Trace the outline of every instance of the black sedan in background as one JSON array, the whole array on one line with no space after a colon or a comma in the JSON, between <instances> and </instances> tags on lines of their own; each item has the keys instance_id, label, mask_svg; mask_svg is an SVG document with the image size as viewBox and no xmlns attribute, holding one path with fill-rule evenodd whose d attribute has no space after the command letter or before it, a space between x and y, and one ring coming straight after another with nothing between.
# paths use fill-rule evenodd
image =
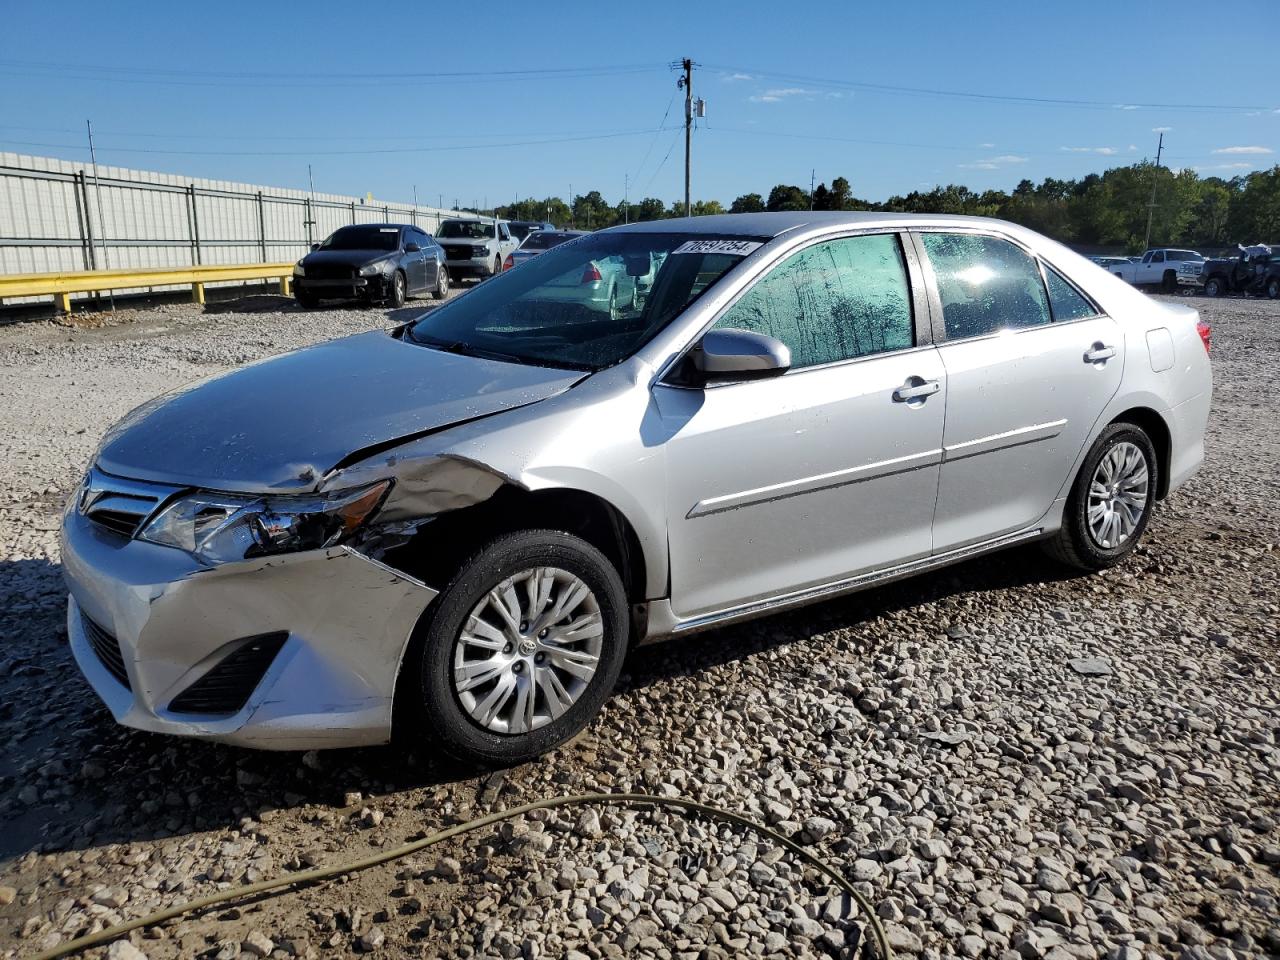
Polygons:
<instances>
[{"instance_id":1,"label":"black sedan in background","mask_svg":"<svg viewBox=\"0 0 1280 960\"><path fill-rule=\"evenodd\" d=\"M315 307L321 299L354 299L400 307L410 295L431 293L435 299L444 299L448 292L449 278L443 250L429 234L416 226L404 224L363 224L340 228L319 244L295 266L293 280L295 301L304 308Z\"/></svg>"}]
</instances>

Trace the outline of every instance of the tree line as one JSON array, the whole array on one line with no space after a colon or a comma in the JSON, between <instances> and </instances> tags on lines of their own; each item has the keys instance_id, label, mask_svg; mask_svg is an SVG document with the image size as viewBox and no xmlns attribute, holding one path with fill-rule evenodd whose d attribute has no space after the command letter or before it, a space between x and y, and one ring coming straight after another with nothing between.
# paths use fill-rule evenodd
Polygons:
<instances>
[{"instance_id":1,"label":"tree line","mask_svg":"<svg viewBox=\"0 0 1280 960\"><path fill-rule=\"evenodd\" d=\"M810 209L980 215L1009 220L1074 246L1141 252L1150 209L1152 245L1225 248L1240 242L1280 242L1280 166L1231 178L1201 175L1190 169L1174 171L1147 161L1073 179L1046 178L1038 184L1024 178L1011 192L992 190L977 192L957 183L890 197L882 203L857 198L848 179L840 176L809 191L794 185L778 184L766 195L751 192L738 197L726 208L718 200L700 200L693 204L693 215ZM558 197L524 200L492 211L496 216L524 220L547 220L565 228L598 229L626 222L666 219L685 215L682 201L669 204L652 197L629 203L608 204L597 190L573 197L570 205Z\"/></svg>"}]
</instances>

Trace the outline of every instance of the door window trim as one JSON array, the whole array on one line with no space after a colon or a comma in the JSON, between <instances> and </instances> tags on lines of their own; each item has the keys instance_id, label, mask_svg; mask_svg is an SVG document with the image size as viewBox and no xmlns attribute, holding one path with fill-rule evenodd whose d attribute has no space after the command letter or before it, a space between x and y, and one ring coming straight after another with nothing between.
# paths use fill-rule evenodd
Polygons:
<instances>
[{"instance_id":1,"label":"door window trim","mask_svg":"<svg viewBox=\"0 0 1280 960\"><path fill-rule=\"evenodd\" d=\"M995 229L957 224L953 225L927 225L908 228L905 232L909 235L920 262L931 314L933 341L939 347L959 343L965 343L1012 335L1020 335L1108 317L1092 297L1088 296L1068 275L1016 237ZM967 234L1006 241L1021 251L1035 263L1043 288L1050 317L1050 323L1024 327L1007 328L963 338L947 337L942 304L936 273L919 236L926 233ZM1091 305L1095 311L1094 315L1066 320L1054 320L1052 302L1049 295L1046 268L1052 269Z\"/></svg>"},{"instance_id":2,"label":"door window trim","mask_svg":"<svg viewBox=\"0 0 1280 960\"><path fill-rule=\"evenodd\" d=\"M810 372L929 349L934 346L931 324L931 309L926 294L923 267L907 231L901 228L870 227L843 231L812 238L809 242L780 251L779 255L770 260L690 339L689 343L664 365L655 380L656 384L676 389L691 390L719 389L797 376ZM790 258L818 245L853 237L884 235L896 237L904 262L912 320L913 346L789 369L777 377L736 381L726 380L695 386L673 382L670 378L701 340L736 304L779 266Z\"/></svg>"}]
</instances>

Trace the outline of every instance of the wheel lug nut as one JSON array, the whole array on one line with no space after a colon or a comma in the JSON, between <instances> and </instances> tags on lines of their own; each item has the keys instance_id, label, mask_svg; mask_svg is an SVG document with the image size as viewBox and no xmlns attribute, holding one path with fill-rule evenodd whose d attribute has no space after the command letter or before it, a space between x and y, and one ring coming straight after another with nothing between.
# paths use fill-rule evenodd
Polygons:
<instances>
[{"instance_id":1,"label":"wheel lug nut","mask_svg":"<svg viewBox=\"0 0 1280 960\"><path fill-rule=\"evenodd\" d=\"M503 654L509 654L512 652L513 648L512 644L508 643L503 646Z\"/></svg>"},{"instance_id":2,"label":"wheel lug nut","mask_svg":"<svg viewBox=\"0 0 1280 960\"><path fill-rule=\"evenodd\" d=\"M545 654L539 652L535 657L535 663L540 664L544 662L545 658Z\"/></svg>"},{"instance_id":3,"label":"wheel lug nut","mask_svg":"<svg viewBox=\"0 0 1280 960\"><path fill-rule=\"evenodd\" d=\"M539 633L539 638L546 638L549 633L549 629L544 627Z\"/></svg>"},{"instance_id":4,"label":"wheel lug nut","mask_svg":"<svg viewBox=\"0 0 1280 960\"><path fill-rule=\"evenodd\" d=\"M513 672L518 673L516 674L523 672L523 663L517 662L512 665Z\"/></svg>"},{"instance_id":5,"label":"wheel lug nut","mask_svg":"<svg viewBox=\"0 0 1280 960\"><path fill-rule=\"evenodd\" d=\"M528 625L527 621L521 621L519 627L520 632L526 632L528 629Z\"/></svg>"}]
</instances>

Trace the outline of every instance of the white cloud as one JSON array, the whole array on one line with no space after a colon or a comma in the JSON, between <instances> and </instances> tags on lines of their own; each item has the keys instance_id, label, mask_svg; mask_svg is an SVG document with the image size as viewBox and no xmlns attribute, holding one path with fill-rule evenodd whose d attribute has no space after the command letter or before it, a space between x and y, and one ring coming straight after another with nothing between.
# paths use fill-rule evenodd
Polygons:
<instances>
[{"instance_id":1,"label":"white cloud","mask_svg":"<svg viewBox=\"0 0 1280 960\"><path fill-rule=\"evenodd\" d=\"M772 103L779 102L786 98L805 95L811 95L815 92L802 87L789 87L785 88L770 88L759 94L749 97L750 102Z\"/></svg>"},{"instance_id":2,"label":"white cloud","mask_svg":"<svg viewBox=\"0 0 1280 960\"><path fill-rule=\"evenodd\" d=\"M1116 148L1111 147L1063 146L1059 149L1065 152L1080 153L1092 153L1107 156L1112 156L1119 152Z\"/></svg>"},{"instance_id":3,"label":"white cloud","mask_svg":"<svg viewBox=\"0 0 1280 960\"><path fill-rule=\"evenodd\" d=\"M1113 105L1115 109L1127 111L1131 111L1139 109L1137 105L1118 103Z\"/></svg>"},{"instance_id":4,"label":"white cloud","mask_svg":"<svg viewBox=\"0 0 1280 960\"><path fill-rule=\"evenodd\" d=\"M1201 166L1196 167L1197 170L1235 170L1252 169L1255 165L1247 162L1236 162L1232 163L1224 163L1215 165Z\"/></svg>"},{"instance_id":5,"label":"white cloud","mask_svg":"<svg viewBox=\"0 0 1280 960\"><path fill-rule=\"evenodd\" d=\"M1216 155L1268 155L1273 153L1273 150L1267 147L1253 145L1251 146L1233 146L1216 149L1211 152Z\"/></svg>"},{"instance_id":6,"label":"white cloud","mask_svg":"<svg viewBox=\"0 0 1280 960\"><path fill-rule=\"evenodd\" d=\"M1151 132L1161 133L1168 132L1172 132L1173 128L1168 126L1162 126L1158 127L1152 128Z\"/></svg>"},{"instance_id":7,"label":"white cloud","mask_svg":"<svg viewBox=\"0 0 1280 960\"><path fill-rule=\"evenodd\" d=\"M724 75L721 78L723 82L732 82L745 81L753 79L753 76L749 74L740 72L735 72L735 73Z\"/></svg>"},{"instance_id":8,"label":"white cloud","mask_svg":"<svg viewBox=\"0 0 1280 960\"><path fill-rule=\"evenodd\" d=\"M996 145L993 143L982 143L977 146L983 149L993 149Z\"/></svg>"},{"instance_id":9,"label":"white cloud","mask_svg":"<svg viewBox=\"0 0 1280 960\"><path fill-rule=\"evenodd\" d=\"M963 169L995 170L1007 165L1027 162L1028 158L1016 155L1006 154L968 163L964 163L957 165Z\"/></svg>"}]
</instances>

